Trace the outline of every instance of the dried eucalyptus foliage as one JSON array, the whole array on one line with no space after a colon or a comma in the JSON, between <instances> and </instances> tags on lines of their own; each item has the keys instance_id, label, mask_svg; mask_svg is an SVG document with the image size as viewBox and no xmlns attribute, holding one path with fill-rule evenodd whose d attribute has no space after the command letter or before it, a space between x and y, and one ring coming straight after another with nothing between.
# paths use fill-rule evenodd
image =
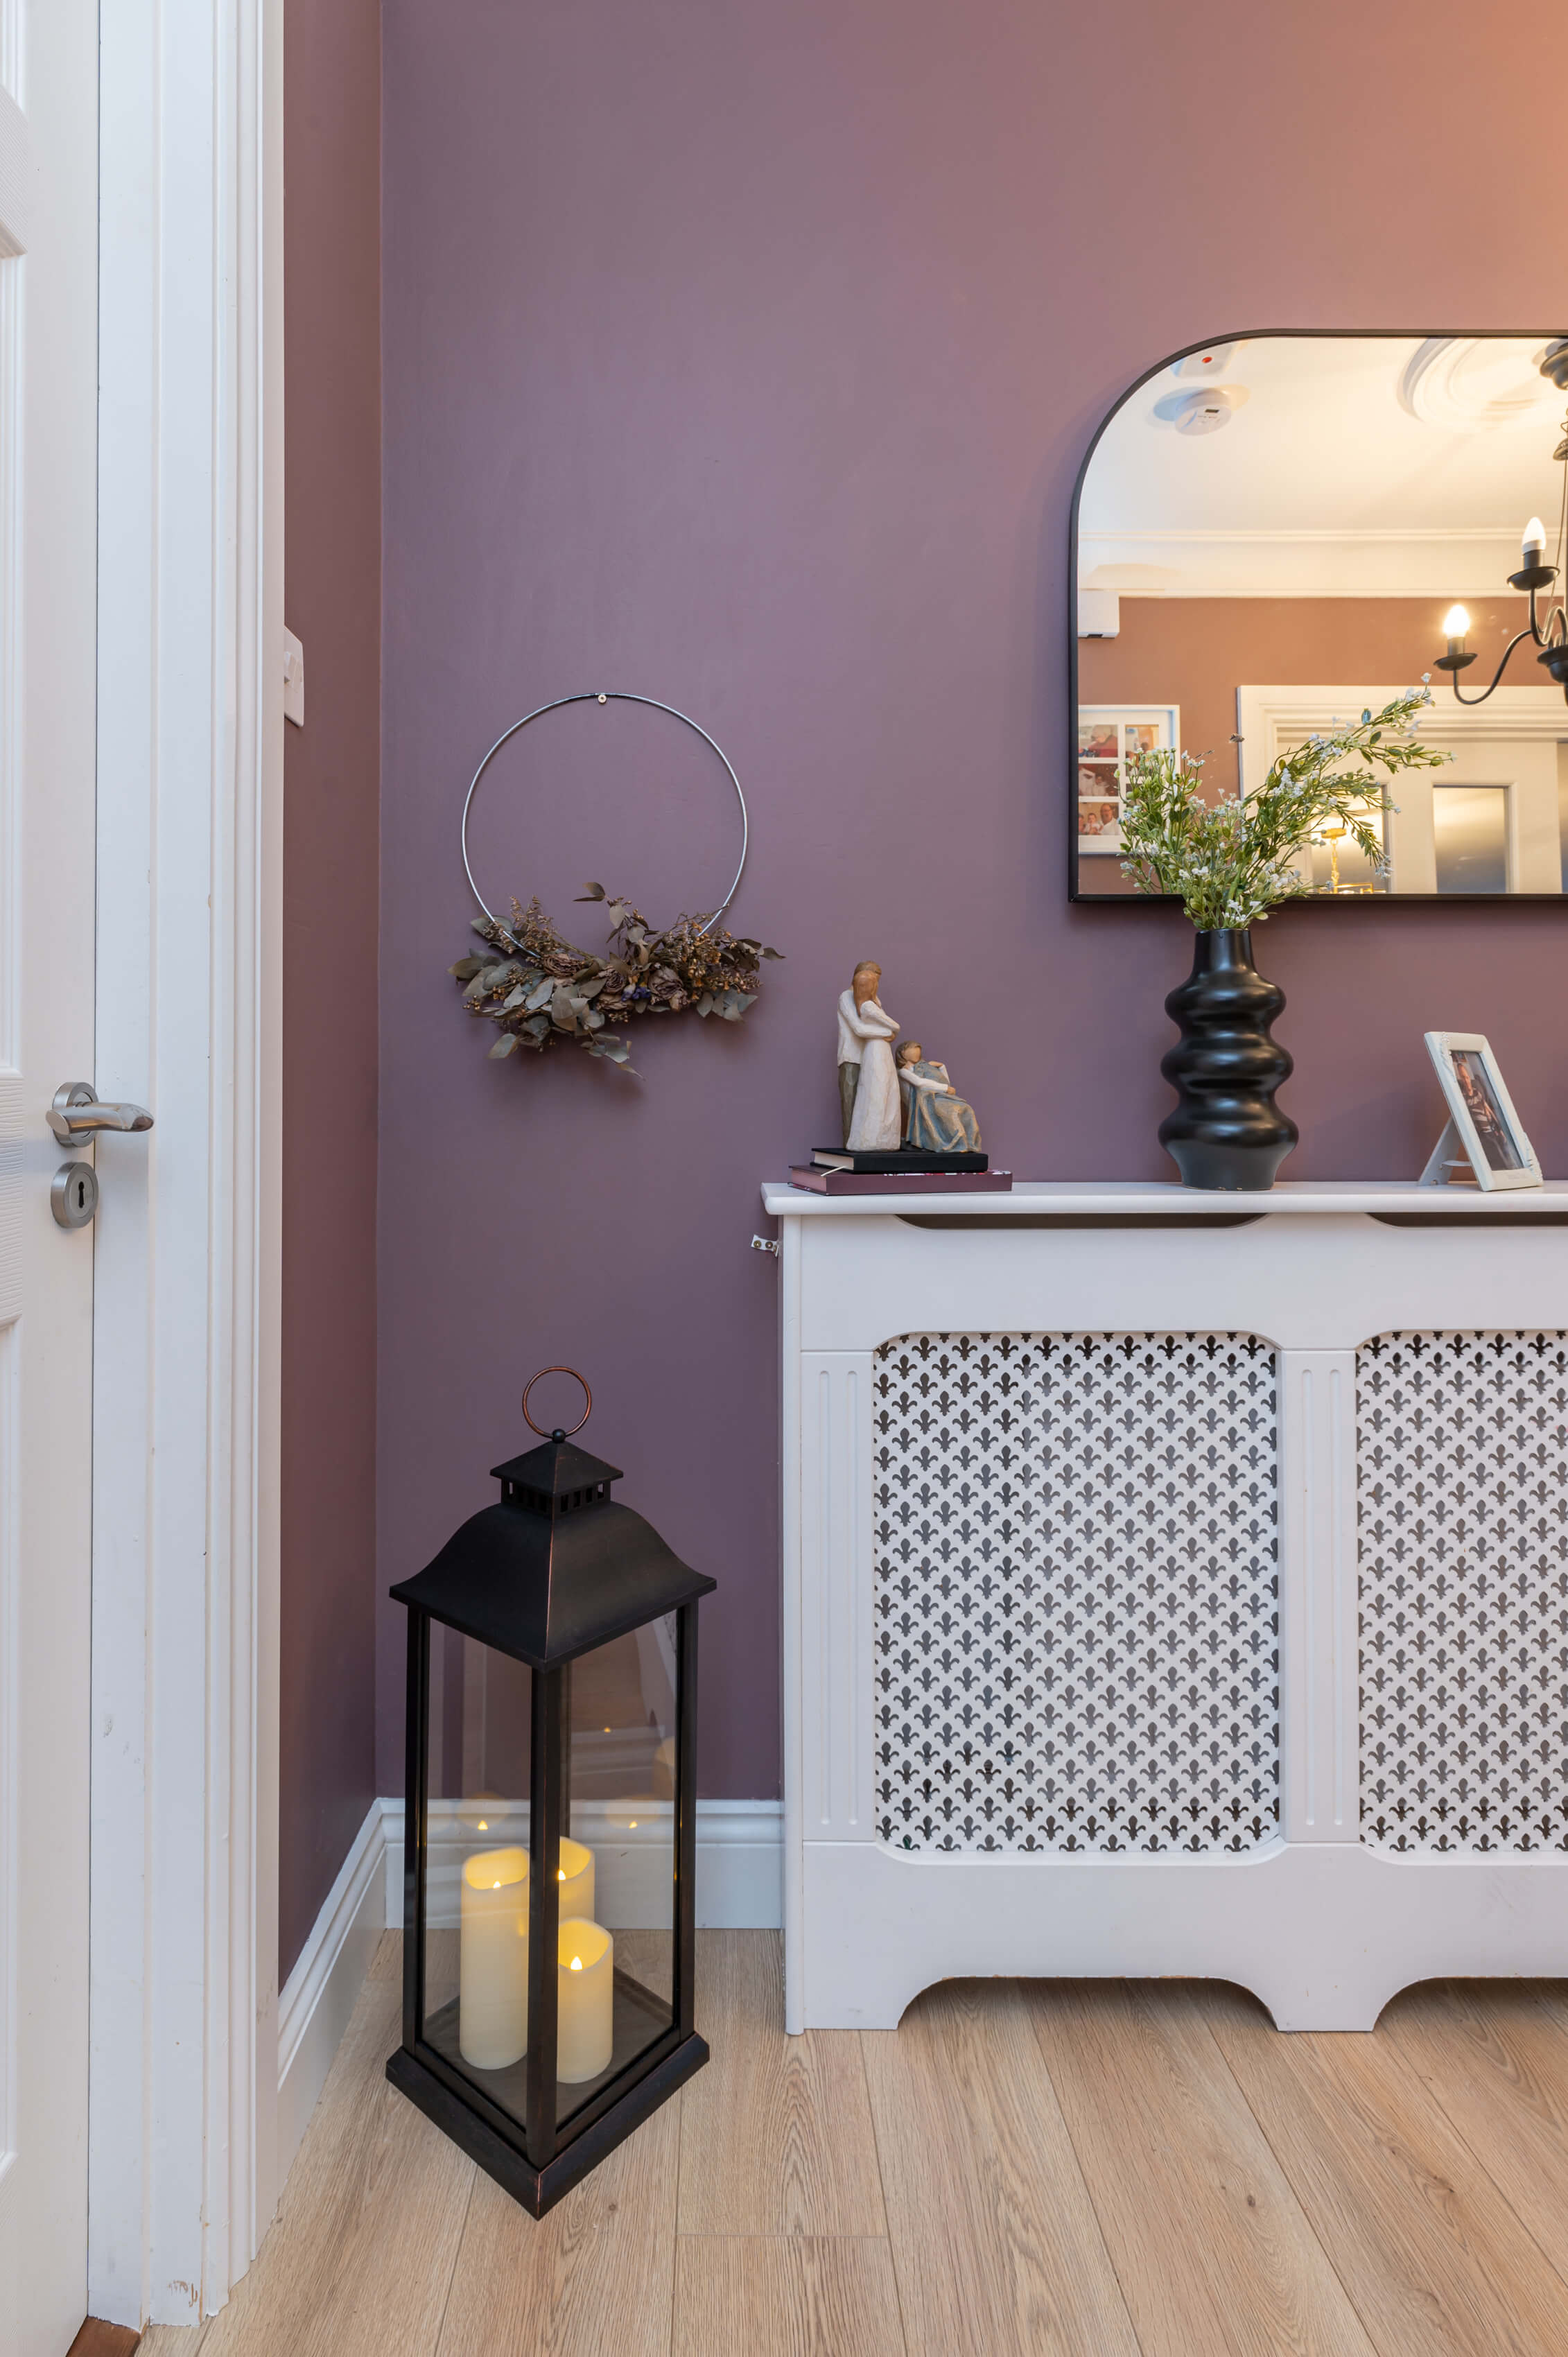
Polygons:
<instances>
[{"instance_id":1,"label":"dried eucalyptus foliage","mask_svg":"<svg viewBox=\"0 0 1568 2357\"><path fill-rule=\"evenodd\" d=\"M513 899L510 925L489 917L472 920L472 929L488 945L489 954L462 958L448 970L460 985L467 1011L499 1027L490 1057L505 1058L521 1048L541 1051L556 1042L573 1041L592 1055L631 1071L628 1044L610 1028L633 1017L694 1011L732 1022L743 1019L759 986L761 960L781 958L777 950L718 928L704 933L703 917L682 916L662 931L655 931L628 901L591 882L580 899L602 903L613 927L602 955L577 948L558 932L535 897L524 909Z\"/></svg>"},{"instance_id":2,"label":"dried eucalyptus foliage","mask_svg":"<svg viewBox=\"0 0 1568 2357\"><path fill-rule=\"evenodd\" d=\"M1386 780L1402 770L1441 765L1453 756L1416 742L1417 717L1433 698L1425 686L1406 691L1377 713L1363 709L1359 722L1310 737L1293 751L1280 756L1252 794L1227 793L1208 801L1201 792L1201 759L1165 750L1143 754L1130 763L1122 822L1122 870L1142 892L1175 896L1198 930L1245 928L1266 918L1271 907L1310 894L1312 885L1295 863L1306 844L1327 827L1348 836L1379 874L1386 870L1389 857L1374 816L1393 810Z\"/></svg>"}]
</instances>

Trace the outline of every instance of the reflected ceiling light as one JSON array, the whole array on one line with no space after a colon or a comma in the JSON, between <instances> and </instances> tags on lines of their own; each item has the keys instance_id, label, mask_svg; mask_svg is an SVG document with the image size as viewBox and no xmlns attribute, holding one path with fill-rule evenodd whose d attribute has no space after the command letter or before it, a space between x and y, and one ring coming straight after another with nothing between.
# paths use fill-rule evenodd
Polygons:
<instances>
[{"instance_id":1,"label":"reflected ceiling light","mask_svg":"<svg viewBox=\"0 0 1568 2357\"><path fill-rule=\"evenodd\" d=\"M1568 697L1568 618L1560 600L1551 605L1543 625L1538 608L1538 597L1556 582L1568 534L1568 418L1552 456L1563 468L1556 565L1544 562L1546 533L1540 517L1530 517L1521 536L1521 568L1509 577L1509 587L1530 597L1529 624L1509 640L1490 685L1477 695L1466 697L1460 690L1458 674L1477 659L1464 644L1470 625L1465 607L1455 604L1444 618L1445 654L1434 660L1437 668L1448 673L1456 700L1465 705L1483 704L1498 687L1515 648L1529 638L1539 651L1537 658ZM1540 362L1540 374L1561 391L1568 391L1568 338L1559 338L1547 347Z\"/></svg>"},{"instance_id":2,"label":"reflected ceiling light","mask_svg":"<svg viewBox=\"0 0 1568 2357\"><path fill-rule=\"evenodd\" d=\"M1539 350L1528 361L1513 338L1439 336L1426 339L1413 351L1401 376L1397 396L1406 412L1424 424L1451 431L1465 432L1509 425L1536 411L1549 395L1540 381L1545 352Z\"/></svg>"}]
</instances>

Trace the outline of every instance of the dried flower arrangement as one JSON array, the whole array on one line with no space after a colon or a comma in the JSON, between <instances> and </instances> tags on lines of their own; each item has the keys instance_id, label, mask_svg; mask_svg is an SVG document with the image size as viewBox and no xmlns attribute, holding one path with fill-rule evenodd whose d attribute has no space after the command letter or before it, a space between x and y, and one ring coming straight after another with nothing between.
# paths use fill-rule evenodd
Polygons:
<instances>
[{"instance_id":1,"label":"dried flower arrangement","mask_svg":"<svg viewBox=\"0 0 1568 2357\"><path fill-rule=\"evenodd\" d=\"M522 1048L541 1051L556 1041L575 1041L591 1055L631 1071L628 1044L607 1027L638 1017L694 1011L732 1022L743 1019L759 986L761 961L783 954L751 939L704 928L712 920L683 915L660 931L652 928L625 896L610 897L600 883L589 883L579 900L603 903L613 926L603 955L575 947L557 931L535 897L524 909L513 899L510 926L490 916L472 920L472 929L489 945L490 954L462 958L451 967L469 1012L499 1027L489 1056L501 1059Z\"/></svg>"},{"instance_id":2,"label":"dried flower arrangement","mask_svg":"<svg viewBox=\"0 0 1568 2357\"><path fill-rule=\"evenodd\" d=\"M1314 834L1330 824L1348 835L1377 873L1387 869L1389 856L1373 815L1392 808L1386 780L1402 770L1440 765L1453 756L1416 742L1417 716L1433 699L1425 686L1406 691L1376 714L1364 709L1359 723L1309 737L1298 748L1277 759L1254 793L1203 797L1200 759L1166 750L1142 754L1130 765L1122 821L1122 870L1142 892L1178 897L1189 920L1200 931L1245 928L1266 918L1272 908L1313 890L1296 858Z\"/></svg>"}]
</instances>

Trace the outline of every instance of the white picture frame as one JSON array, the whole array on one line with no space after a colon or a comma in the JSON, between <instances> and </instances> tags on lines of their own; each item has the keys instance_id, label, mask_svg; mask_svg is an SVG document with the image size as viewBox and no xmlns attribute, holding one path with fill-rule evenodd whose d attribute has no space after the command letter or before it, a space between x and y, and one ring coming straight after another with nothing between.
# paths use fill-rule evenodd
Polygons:
<instances>
[{"instance_id":1,"label":"white picture frame","mask_svg":"<svg viewBox=\"0 0 1568 2357\"><path fill-rule=\"evenodd\" d=\"M1128 763L1134 749L1180 749L1180 713L1178 705L1133 703L1081 703L1078 708L1077 759L1074 790L1077 849L1079 856L1120 856L1122 850L1121 819Z\"/></svg>"},{"instance_id":2,"label":"white picture frame","mask_svg":"<svg viewBox=\"0 0 1568 2357\"><path fill-rule=\"evenodd\" d=\"M1464 1157L1483 1192L1541 1187L1543 1182L1540 1163L1515 1111L1488 1040L1482 1035L1433 1031L1423 1034L1448 1109L1448 1121L1422 1176L1422 1184L1450 1184Z\"/></svg>"}]
</instances>

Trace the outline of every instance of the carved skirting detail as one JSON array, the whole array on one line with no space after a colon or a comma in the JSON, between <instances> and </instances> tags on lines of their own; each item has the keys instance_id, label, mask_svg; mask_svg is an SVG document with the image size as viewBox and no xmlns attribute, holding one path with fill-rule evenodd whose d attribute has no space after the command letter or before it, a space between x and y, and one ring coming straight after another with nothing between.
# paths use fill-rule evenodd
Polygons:
<instances>
[{"instance_id":1,"label":"carved skirting detail","mask_svg":"<svg viewBox=\"0 0 1568 2357\"><path fill-rule=\"evenodd\" d=\"M1278 1832L1277 1382L1271 1346L1251 1334L910 1334L883 1344L874 1358L875 1798L880 1838L905 1850L1240 1852Z\"/></svg>"},{"instance_id":2,"label":"carved skirting detail","mask_svg":"<svg viewBox=\"0 0 1568 2357\"><path fill-rule=\"evenodd\" d=\"M1379 1336L1358 1351L1358 1492L1360 1636L1361 1840L1402 1852L1568 1850L1568 1334L1559 1331L1473 1332L1399 1331Z\"/></svg>"}]
</instances>

